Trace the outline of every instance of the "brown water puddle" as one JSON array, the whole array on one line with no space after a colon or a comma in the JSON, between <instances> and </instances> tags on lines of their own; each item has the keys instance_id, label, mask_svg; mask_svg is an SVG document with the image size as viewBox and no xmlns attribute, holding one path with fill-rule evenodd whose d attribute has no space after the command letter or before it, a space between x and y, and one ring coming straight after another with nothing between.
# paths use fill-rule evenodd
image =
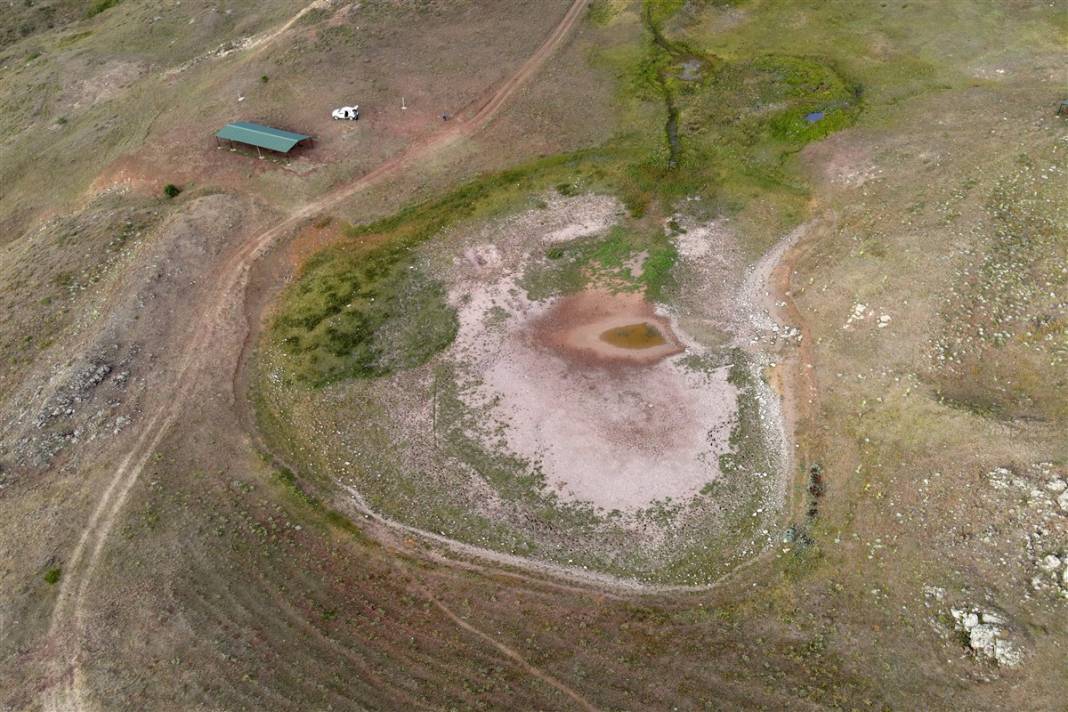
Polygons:
<instances>
[{"instance_id":1,"label":"brown water puddle","mask_svg":"<svg viewBox=\"0 0 1068 712\"><path fill-rule=\"evenodd\" d=\"M662 345L667 343L662 333L652 324L648 322L639 322L618 327L607 330L600 334L600 340L618 348L631 349L644 349Z\"/></svg>"},{"instance_id":2,"label":"brown water puddle","mask_svg":"<svg viewBox=\"0 0 1068 712\"><path fill-rule=\"evenodd\" d=\"M533 325L533 335L536 342L557 352L572 361L592 365L648 365L685 350L672 332L669 322L656 314L652 306L639 294L590 290L562 298L542 317Z\"/></svg>"}]
</instances>

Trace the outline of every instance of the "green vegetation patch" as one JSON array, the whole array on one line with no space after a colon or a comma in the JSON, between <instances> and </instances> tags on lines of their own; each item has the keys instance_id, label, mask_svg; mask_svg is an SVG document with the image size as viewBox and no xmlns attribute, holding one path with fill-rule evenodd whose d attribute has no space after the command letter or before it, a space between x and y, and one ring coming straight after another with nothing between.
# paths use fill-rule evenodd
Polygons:
<instances>
[{"instance_id":1,"label":"green vegetation patch","mask_svg":"<svg viewBox=\"0 0 1068 712\"><path fill-rule=\"evenodd\" d=\"M762 192L800 195L804 192L794 172L784 166L785 160L808 143L852 124L860 113L862 92L859 85L848 83L828 61L820 58L777 55L761 55L717 64L707 82L699 86L689 86L679 93L680 131L686 148L708 167L702 171L711 182L737 196Z\"/></svg>"},{"instance_id":2,"label":"green vegetation patch","mask_svg":"<svg viewBox=\"0 0 1068 712\"><path fill-rule=\"evenodd\" d=\"M272 332L289 358L289 372L297 381L310 385L323 385L343 378L383 376L394 371L420 365L453 341L458 327L455 311L447 305L444 287L416 264L411 245L402 242L368 250L346 245L316 255L307 264L299 281L286 296Z\"/></svg>"},{"instance_id":3,"label":"green vegetation patch","mask_svg":"<svg viewBox=\"0 0 1068 712\"><path fill-rule=\"evenodd\" d=\"M731 215L749 213L773 234L785 231L802 219L808 190L790 159L806 145L854 123L862 110L862 85L846 78L830 56L798 55L741 48L724 57L710 41L697 35L679 35L666 29L681 5L673 0L646 0L641 14L647 35L641 46L622 46L604 50L597 58L620 76L619 101L631 157L618 172L621 199L636 218L657 202L667 206L696 196L708 199L712 212ZM650 107L659 106L660 124L650 122Z\"/></svg>"},{"instance_id":4,"label":"green vegetation patch","mask_svg":"<svg viewBox=\"0 0 1068 712\"><path fill-rule=\"evenodd\" d=\"M772 114L767 124L773 137L783 142L803 145L852 124L859 112L862 92L860 85L847 83L827 61L818 58L765 55L747 63L725 67L716 87L747 95L751 105L760 108L782 104L788 105Z\"/></svg>"},{"instance_id":5,"label":"green vegetation patch","mask_svg":"<svg viewBox=\"0 0 1068 712\"><path fill-rule=\"evenodd\" d=\"M671 240L660 232L641 231L617 225L605 236L580 239L549 248L541 260L534 263L525 273L521 283L531 300L541 300L555 295L573 293L591 286L597 286L618 291L643 291L647 298L656 301L671 283L671 271L678 258L677 250Z\"/></svg>"},{"instance_id":6,"label":"green vegetation patch","mask_svg":"<svg viewBox=\"0 0 1068 712\"><path fill-rule=\"evenodd\" d=\"M597 26L605 26L611 23L614 18L620 13L621 9L619 0L591 0L588 6L587 15L591 23Z\"/></svg>"},{"instance_id":7,"label":"green vegetation patch","mask_svg":"<svg viewBox=\"0 0 1068 712\"><path fill-rule=\"evenodd\" d=\"M95 0L89 7L86 12L86 17L90 18L102 13L120 4L122 0Z\"/></svg>"}]
</instances>

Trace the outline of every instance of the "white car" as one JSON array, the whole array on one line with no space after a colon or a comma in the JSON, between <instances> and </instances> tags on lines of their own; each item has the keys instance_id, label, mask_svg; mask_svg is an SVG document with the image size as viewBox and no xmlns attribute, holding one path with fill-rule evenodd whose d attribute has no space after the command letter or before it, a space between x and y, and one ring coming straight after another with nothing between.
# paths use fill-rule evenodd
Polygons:
<instances>
[{"instance_id":1,"label":"white car","mask_svg":"<svg viewBox=\"0 0 1068 712\"><path fill-rule=\"evenodd\" d=\"M332 117L336 120L359 120L359 105L354 106L346 106L338 108L332 111Z\"/></svg>"}]
</instances>

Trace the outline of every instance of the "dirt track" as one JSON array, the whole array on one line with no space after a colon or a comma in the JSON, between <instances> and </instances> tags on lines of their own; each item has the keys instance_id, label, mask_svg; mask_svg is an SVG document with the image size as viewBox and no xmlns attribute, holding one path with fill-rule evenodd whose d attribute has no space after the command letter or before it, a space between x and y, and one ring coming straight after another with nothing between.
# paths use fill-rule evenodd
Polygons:
<instances>
[{"instance_id":1,"label":"dirt track","mask_svg":"<svg viewBox=\"0 0 1068 712\"><path fill-rule=\"evenodd\" d=\"M445 128L409 146L406 150L359 178L302 207L270 229L245 242L221 263L210 281L218 287L205 302L189 309L202 315L184 341L186 345L168 379L160 385L158 407L146 411L142 427L131 450L125 454L81 532L76 547L70 555L50 621L49 640L59 648L52 653L56 668L54 686L44 692L43 707L48 710L64 711L88 708L80 667L80 642L83 633L86 594L110 533L144 467L199 385L202 372L218 351L218 341L233 337L231 306L240 302L251 265L278 239L288 234L305 220L335 207L344 200L458 139L473 135L491 121L510 96L540 68L578 21L586 4L585 0L574 0L564 17L536 52L507 80L482 101L459 112ZM280 32L294 23L292 19Z\"/></svg>"}]
</instances>

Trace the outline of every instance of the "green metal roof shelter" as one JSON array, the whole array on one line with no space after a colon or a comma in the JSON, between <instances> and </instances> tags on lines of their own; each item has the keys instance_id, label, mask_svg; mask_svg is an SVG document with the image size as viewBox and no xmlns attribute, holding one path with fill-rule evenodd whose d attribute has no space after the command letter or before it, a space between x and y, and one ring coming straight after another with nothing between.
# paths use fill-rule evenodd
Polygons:
<instances>
[{"instance_id":1,"label":"green metal roof shelter","mask_svg":"<svg viewBox=\"0 0 1068 712\"><path fill-rule=\"evenodd\" d=\"M250 122L233 122L228 124L216 133L217 138L238 142L283 153L287 153L300 142L310 138L310 136L273 128Z\"/></svg>"}]
</instances>

